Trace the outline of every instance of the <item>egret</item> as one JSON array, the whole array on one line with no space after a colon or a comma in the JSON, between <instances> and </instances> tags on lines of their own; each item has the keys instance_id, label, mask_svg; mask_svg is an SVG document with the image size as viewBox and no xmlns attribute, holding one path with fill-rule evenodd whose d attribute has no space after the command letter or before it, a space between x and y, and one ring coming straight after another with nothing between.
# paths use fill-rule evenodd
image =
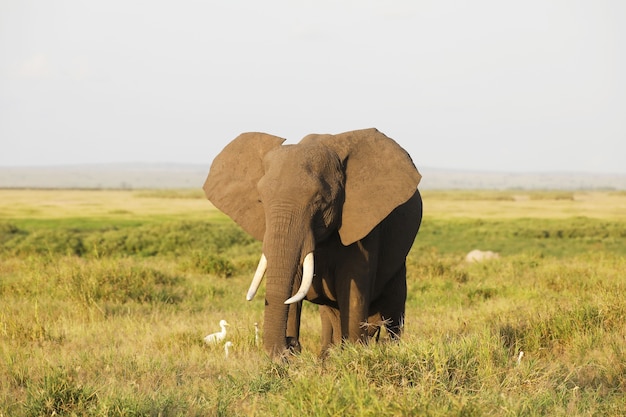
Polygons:
<instances>
[{"instance_id":1,"label":"egret","mask_svg":"<svg viewBox=\"0 0 626 417\"><path fill-rule=\"evenodd\" d=\"M223 341L226 336L226 326L228 326L228 323L224 320L220 320L219 324L221 328L221 331L207 335L204 339L205 343L210 344L215 344L219 342Z\"/></svg>"},{"instance_id":2,"label":"egret","mask_svg":"<svg viewBox=\"0 0 626 417\"><path fill-rule=\"evenodd\" d=\"M227 341L224 345L224 348L225 358L228 358L229 354L229 348L233 346L233 343L231 341Z\"/></svg>"},{"instance_id":3,"label":"egret","mask_svg":"<svg viewBox=\"0 0 626 417\"><path fill-rule=\"evenodd\" d=\"M255 346L259 346L259 330L258 323L256 322L254 323L255 331Z\"/></svg>"}]
</instances>

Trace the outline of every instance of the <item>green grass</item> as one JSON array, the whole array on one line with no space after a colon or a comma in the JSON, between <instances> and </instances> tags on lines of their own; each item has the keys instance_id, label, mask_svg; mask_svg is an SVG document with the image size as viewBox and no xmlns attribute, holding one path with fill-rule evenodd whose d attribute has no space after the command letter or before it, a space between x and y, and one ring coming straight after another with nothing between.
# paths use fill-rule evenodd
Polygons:
<instances>
[{"instance_id":1,"label":"green grass","mask_svg":"<svg viewBox=\"0 0 626 417\"><path fill-rule=\"evenodd\" d=\"M567 256L590 252L611 252L626 256L626 247L623 243L626 236L626 218L612 220L581 217L551 219L523 218L511 219L469 219L465 218L443 219L425 219L420 232L420 237L416 242L416 247L435 248L442 253L465 253L474 248L493 250L505 255L512 255L523 252L531 252L545 256Z\"/></svg>"},{"instance_id":2,"label":"green grass","mask_svg":"<svg viewBox=\"0 0 626 417\"><path fill-rule=\"evenodd\" d=\"M626 290L626 218L610 213L621 212L626 194L578 195L568 199L553 191L540 197L504 198L521 192L483 192L477 195L448 192L424 193L425 207L430 207L408 261L408 295L405 334L400 342L334 348L324 362L318 358L321 325L315 305L305 304L302 326L303 353L286 364L273 364L254 341L254 322L263 322L263 287L254 302L245 302L245 293L260 253L260 246L214 210L194 191L110 192L97 210L82 213L90 199L106 195L89 192L64 192L61 200L72 203L54 208L47 218L39 206L40 190L2 196L6 214L0 216L0 416L78 415L137 416L275 415L356 416L424 415L429 416L587 416L621 416L626 414ZM217 330L217 322L224 317L230 323L228 339L235 343L227 360L221 346L204 346L202 336ZM500 252L500 259L474 265L463 262L464 253L476 247ZM454 214L459 204L464 215Z\"/></svg>"}]
</instances>

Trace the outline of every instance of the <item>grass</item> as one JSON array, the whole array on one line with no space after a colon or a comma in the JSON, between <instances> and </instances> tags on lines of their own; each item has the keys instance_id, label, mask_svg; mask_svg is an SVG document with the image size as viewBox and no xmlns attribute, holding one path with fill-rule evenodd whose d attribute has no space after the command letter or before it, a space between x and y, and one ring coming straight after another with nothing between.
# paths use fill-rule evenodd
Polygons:
<instances>
[{"instance_id":1,"label":"grass","mask_svg":"<svg viewBox=\"0 0 626 417\"><path fill-rule=\"evenodd\" d=\"M254 322L263 322L263 287L253 302L243 300L261 248L194 191L56 191L0 190L0 416L74 415L147 416L265 415L366 416L424 415L429 416L502 416L577 415L619 416L626 415L626 282L622 273L626 270L625 193L494 192L423 192L426 218L408 262L408 295L405 334L400 342L335 348L324 362L317 358L321 326L315 305L305 304L302 327L303 353L288 364L272 364L254 341ZM221 346L204 346L202 336L216 330L222 317L230 322L228 338L235 344L227 360ZM474 248L497 250L502 257L485 263L465 264L463 254Z\"/></svg>"}]
</instances>

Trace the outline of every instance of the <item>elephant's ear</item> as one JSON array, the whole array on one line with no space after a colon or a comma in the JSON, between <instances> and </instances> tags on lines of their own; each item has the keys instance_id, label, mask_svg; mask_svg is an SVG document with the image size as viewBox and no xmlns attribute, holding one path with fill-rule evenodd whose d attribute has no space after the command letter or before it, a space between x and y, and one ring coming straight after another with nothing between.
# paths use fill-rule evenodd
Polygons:
<instances>
[{"instance_id":1,"label":"elephant's ear","mask_svg":"<svg viewBox=\"0 0 626 417\"><path fill-rule=\"evenodd\" d=\"M417 189L421 176L408 153L394 141L375 128L348 132L336 135L309 135L300 142L319 141L335 150L344 163L346 175L345 200L342 212L342 222L339 231L343 245L348 245L362 239L378 224L397 207L411 198Z\"/></svg>"},{"instance_id":2,"label":"elephant's ear","mask_svg":"<svg viewBox=\"0 0 626 417\"><path fill-rule=\"evenodd\" d=\"M248 233L258 240L262 240L265 232L265 219L264 210L257 189L257 183L264 174L263 159L267 152L281 145L285 139L263 133L252 132L241 134L226 146L213 160L208 176L203 186L206 197L219 209L229 216Z\"/></svg>"}]
</instances>

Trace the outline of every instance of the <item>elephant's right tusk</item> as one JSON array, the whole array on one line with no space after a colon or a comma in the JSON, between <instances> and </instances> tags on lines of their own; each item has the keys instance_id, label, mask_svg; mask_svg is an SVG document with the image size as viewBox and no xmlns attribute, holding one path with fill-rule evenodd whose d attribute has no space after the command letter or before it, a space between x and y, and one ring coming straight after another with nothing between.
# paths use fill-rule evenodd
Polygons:
<instances>
[{"instance_id":1,"label":"elephant's right tusk","mask_svg":"<svg viewBox=\"0 0 626 417\"><path fill-rule=\"evenodd\" d=\"M262 254L254 276L246 296L247 302L253 299L259 287L267 267L267 259L264 254Z\"/></svg>"},{"instance_id":2,"label":"elephant's right tusk","mask_svg":"<svg viewBox=\"0 0 626 417\"><path fill-rule=\"evenodd\" d=\"M313 252L309 252L306 256L303 263L303 270L302 281L299 289L297 293L293 296L284 302L284 304L290 304L298 302L305 298L306 295L311 286L313 278L314 272L314 259Z\"/></svg>"}]
</instances>

